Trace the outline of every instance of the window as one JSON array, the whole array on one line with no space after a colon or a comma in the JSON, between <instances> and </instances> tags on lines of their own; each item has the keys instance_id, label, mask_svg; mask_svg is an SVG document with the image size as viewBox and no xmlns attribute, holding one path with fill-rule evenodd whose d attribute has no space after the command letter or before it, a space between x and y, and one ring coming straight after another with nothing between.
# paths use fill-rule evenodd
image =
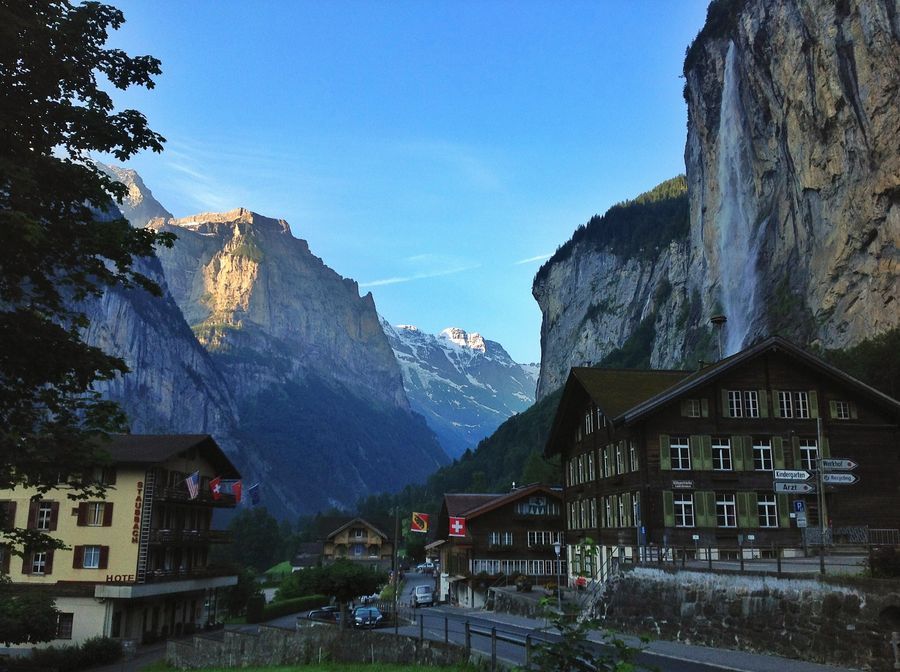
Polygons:
<instances>
[{"instance_id":1,"label":"window","mask_svg":"<svg viewBox=\"0 0 900 672\"><path fill-rule=\"evenodd\" d=\"M616 444L616 465L617 473L621 474L625 473L624 460L624 450L623 441Z\"/></svg>"},{"instance_id":2,"label":"window","mask_svg":"<svg viewBox=\"0 0 900 672\"><path fill-rule=\"evenodd\" d=\"M594 429L593 420L593 414L590 410L585 415L585 425L584 430L586 435L592 433Z\"/></svg>"},{"instance_id":3,"label":"window","mask_svg":"<svg viewBox=\"0 0 900 672\"><path fill-rule=\"evenodd\" d=\"M517 502L515 506L515 512L520 515L539 516L558 516L560 512L559 505L556 501L548 501L548 498L543 496L534 496L525 501Z\"/></svg>"},{"instance_id":4,"label":"window","mask_svg":"<svg viewBox=\"0 0 900 672\"><path fill-rule=\"evenodd\" d=\"M590 501L590 528L597 528L597 509L596 500L592 498Z\"/></svg>"},{"instance_id":5,"label":"window","mask_svg":"<svg viewBox=\"0 0 900 672\"><path fill-rule=\"evenodd\" d=\"M772 494L758 494L758 504L759 526L762 528L773 528L778 526L777 508L776 501L776 495Z\"/></svg>"},{"instance_id":6,"label":"window","mask_svg":"<svg viewBox=\"0 0 900 672\"><path fill-rule=\"evenodd\" d=\"M503 532L501 536L501 545L508 546L513 545L513 534L510 532Z\"/></svg>"},{"instance_id":7,"label":"window","mask_svg":"<svg viewBox=\"0 0 900 672\"><path fill-rule=\"evenodd\" d=\"M489 544L493 546L511 546L513 543L513 536L511 532L491 532L489 535Z\"/></svg>"},{"instance_id":8,"label":"window","mask_svg":"<svg viewBox=\"0 0 900 672\"><path fill-rule=\"evenodd\" d=\"M809 397L808 392L794 392L794 410L797 418L810 418Z\"/></svg>"},{"instance_id":9,"label":"window","mask_svg":"<svg viewBox=\"0 0 900 672\"><path fill-rule=\"evenodd\" d=\"M577 483L580 484L585 481L584 470L584 455L577 457Z\"/></svg>"},{"instance_id":10,"label":"window","mask_svg":"<svg viewBox=\"0 0 900 672\"><path fill-rule=\"evenodd\" d=\"M778 400L780 412L780 416L783 418L793 418L793 409L791 393L786 391L778 391Z\"/></svg>"},{"instance_id":11,"label":"window","mask_svg":"<svg viewBox=\"0 0 900 672\"><path fill-rule=\"evenodd\" d=\"M694 513L693 494L676 493L673 498L675 517L675 521L676 527L694 527Z\"/></svg>"},{"instance_id":12,"label":"window","mask_svg":"<svg viewBox=\"0 0 900 672\"><path fill-rule=\"evenodd\" d=\"M72 639L74 615L73 613L58 612L56 639Z\"/></svg>"},{"instance_id":13,"label":"window","mask_svg":"<svg viewBox=\"0 0 900 672\"><path fill-rule=\"evenodd\" d=\"M494 546L500 546L500 532L489 532L489 545Z\"/></svg>"},{"instance_id":14,"label":"window","mask_svg":"<svg viewBox=\"0 0 900 672\"><path fill-rule=\"evenodd\" d=\"M738 390L729 390L728 395L729 417L740 418L738 417L743 417L742 392Z\"/></svg>"},{"instance_id":15,"label":"window","mask_svg":"<svg viewBox=\"0 0 900 672\"><path fill-rule=\"evenodd\" d=\"M86 569L95 569L100 568L100 546L84 546L83 562L82 566Z\"/></svg>"},{"instance_id":16,"label":"window","mask_svg":"<svg viewBox=\"0 0 900 672\"><path fill-rule=\"evenodd\" d=\"M37 525L37 529L46 531L51 529L51 522L53 503L48 501L41 501L38 508Z\"/></svg>"},{"instance_id":17,"label":"window","mask_svg":"<svg viewBox=\"0 0 900 672\"><path fill-rule=\"evenodd\" d=\"M641 521L640 510L640 506L639 493L635 492L632 496L632 518L634 525L639 525Z\"/></svg>"},{"instance_id":18,"label":"window","mask_svg":"<svg viewBox=\"0 0 900 672\"><path fill-rule=\"evenodd\" d=\"M624 498L621 494L616 497L617 501L618 512L617 516L620 527L627 525L626 509L625 506Z\"/></svg>"},{"instance_id":19,"label":"window","mask_svg":"<svg viewBox=\"0 0 900 672\"><path fill-rule=\"evenodd\" d=\"M527 543L529 547L540 546L551 546L556 542L561 540L561 533L548 531L529 531L527 534Z\"/></svg>"},{"instance_id":20,"label":"window","mask_svg":"<svg viewBox=\"0 0 900 672\"><path fill-rule=\"evenodd\" d=\"M816 463L818 455L816 440L808 439L799 439L799 447L801 463L800 468L808 470L812 470L816 468Z\"/></svg>"},{"instance_id":21,"label":"window","mask_svg":"<svg viewBox=\"0 0 900 672\"><path fill-rule=\"evenodd\" d=\"M767 439L763 440L753 440L753 450L754 470L759 471L773 471L773 454L771 440Z\"/></svg>"},{"instance_id":22,"label":"window","mask_svg":"<svg viewBox=\"0 0 900 672\"><path fill-rule=\"evenodd\" d=\"M365 537L365 530L361 528L354 528L353 531L353 537L357 539L360 539Z\"/></svg>"},{"instance_id":23,"label":"window","mask_svg":"<svg viewBox=\"0 0 900 672\"><path fill-rule=\"evenodd\" d=\"M689 443L687 437L678 437L672 436L670 442L671 470L690 470L691 468Z\"/></svg>"},{"instance_id":24,"label":"window","mask_svg":"<svg viewBox=\"0 0 900 672\"><path fill-rule=\"evenodd\" d=\"M596 477L595 468L594 456L593 451L587 455L587 473L589 481L594 481Z\"/></svg>"},{"instance_id":25,"label":"window","mask_svg":"<svg viewBox=\"0 0 900 672\"><path fill-rule=\"evenodd\" d=\"M104 507L104 503L100 502L92 502L87 504L87 526L102 526L103 522Z\"/></svg>"},{"instance_id":26,"label":"window","mask_svg":"<svg viewBox=\"0 0 900 672\"><path fill-rule=\"evenodd\" d=\"M727 528L731 528L736 527L736 511L735 494L716 493L716 523L718 527Z\"/></svg>"},{"instance_id":27,"label":"window","mask_svg":"<svg viewBox=\"0 0 900 672\"><path fill-rule=\"evenodd\" d=\"M684 403L684 414L688 417L697 418L701 417L701 403L699 399L686 399Z\"/></svg>"},{"instance_id":28,"label":"window","mask_svg":"<svg viewBox=\"0 0 900 672\"><path fill-rule=\"evenodd\" d=\"M607 447L603 449L603 465L604 477L608 477L612 475L610 461L610 457L609 453L610 449L608 445Z\"/></svg>"},{"instance_id":29,"label":"window","mask_svg":"<svg viewBox=\"0 0 900 672\"><path fill-rule=\"evenodd\" d=\"M716 438L712 440L712 450L713 470L720 471L732 471L732 463L730 439Z\"/></svg>"},{"instance_id":30,"label":"window","mask_svg":"<svg viewBox=\"0 0 900 672\"><path fill-rule=\"evenodd\" d=\"M851 419L850 403L847 401L839 401L841 400L832 402L834 410L832 414L835 419L844 420Z\"/></svg>"},{"instance_id":31,"label":"window","mask_svg":"<svg viewBox=\"0 0 900 672\"><path fill-rule=\"evenodd\" d=\"M44 551L33 552L31 566L31 573L36 574L44 574L46 569L47 553Z\"/></svg>"},{"instance_id":32,"label":"window","mask_svg":"<svg viewBox=\"0 0 900 672\"><path fill-rule=\"evenodd\" d=\"M635 441L633 439L629 441L629 451L630 471L638 471L638 459L636 445Z\"/></svg>"},{"instance_id":33,"label":"window","mask_svg":"<svg viewBox=\"0 0 900 672\"><path fill-rule=\"evenodd\" d=\"M744 409L746 417L755 418L759 418L759 406L758 391L754 390L744 390Z\"/></svg>"}]
</instances>

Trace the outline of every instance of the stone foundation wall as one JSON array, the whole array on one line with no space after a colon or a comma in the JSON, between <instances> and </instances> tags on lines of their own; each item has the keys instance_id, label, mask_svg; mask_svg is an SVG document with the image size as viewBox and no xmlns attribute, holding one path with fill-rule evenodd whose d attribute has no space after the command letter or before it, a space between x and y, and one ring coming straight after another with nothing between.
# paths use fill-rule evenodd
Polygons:
<instances>
[{"instance_id":1,"label":"stone foundation wall","mask_svg":"<svg viewBox=\"0 0 900 672\"><path fill-rule=\"evenodd\" d=\"M893 669L894 658L889 642L892 631L900 629L900 582L880 582L867 589L834 585L816 580L710 574L698 572L638 568L614 580L597 611L607 627L629 633L646 634L650 637L762 653L770 653L820 663L877 670Z\"/></svg>"},{"instance_id":2,"label":"stone foundation wall","mask_svg":"<svg viewBox=\"0 0 900 672\"><path fill-rule=\"evenodd\" d=\"M237 667L316 663L320 661L368 663L373 662L402 664L441 665L457 665L467 661L464 648L439 642L427 641L419 642L416 637L396 636L392 633L373 631L345 630L331 626L310 627L294 631L260 625L257 633L225 631L223 640L198 635L189 641L170 641L167 645L166 661L177 669L195 669L207 667Z\"/></svg>"}]
</instances>

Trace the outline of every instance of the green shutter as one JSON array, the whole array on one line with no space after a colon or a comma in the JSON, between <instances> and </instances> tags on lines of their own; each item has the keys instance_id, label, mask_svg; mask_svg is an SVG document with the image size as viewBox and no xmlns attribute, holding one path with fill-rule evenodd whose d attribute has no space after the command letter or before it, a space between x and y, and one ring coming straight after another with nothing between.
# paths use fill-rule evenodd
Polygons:
<instances>
[{"instance_id":1,"label":"green shutter","mask_svg":"<svg viewBox=\"0 0 900 672\"><path fill-rule=\"evenodd\" d=\"M732 464L735 471L743 471L748 469L745 462L741 436L735 435L730 437L731 445ZM750 466L752 469L752 460Z\"/></svg>"},{"instance_id":2,"label":"green shutter","mask_svg":"<svg viewBox=\"0 0 900 672\"><path fill-rule=\"evenodd\" d=\"M799 441L799 437L793 435L792 440L793 463L794 469L800 469L802 464L800 452Z\"/></svg>"},{"instance_id":3,"label":"green shutter","mask_svg":"<svg viewBox=\"0 0 900 672\"><path fill-rule=\"evenodd\" d=\"M790 506L787 494L778 494L776 497L779 522L779 526L783 528L790 528Z\"/></svg>"},{"instance_id":4,"label":"green shutter","mask_svg":"<svg viewBox=\"0 0 900 672\"><path fill-rule=\"evenodd\" d=\"M675 527L675 518L673 492L669 491L663 491L663 502L664 524L665 527Z\"/></svg>"},{"instance_id":5,"label":"green shutter","mask_svg":"<svg viewBox=\"0 0 900 672\"><path fill-rule=\"evenodd\" d=\"M629 526L632 526L634 523L633 519L632 498L630 493L624 493L624 504L626 520L624 523Z\"/></svg>"},{"instance_id":6,"label":"green shutter","mask_svg":"<svg viewBox=\"0 0 900 672\"><path fill-rule=\"evenodd\" d=\"M836 400L829 400L829 417L832 419L837 419L837 404Z\"/></svg>"},{"instance_id":7,"label":"green shutter","mask_svg":"<svg viewBox=\"0 0 900 672\"><path fill-rule=\"evenodd\" d=\"M758 390L758 394L759 412L761 418L769 418L768 407L768 395L766 389Z\"/></svg>"},{"instance_id":8,"label":"green shutter","mask_svg":"<svg viewBox=\"0 0 900 672\"><path fill-rule=\"evenodd\" d=\"M777 418L781 418L781 412L779 400L779 395L778 390L773 389L772 398L772 403L773 417Z\"/></svg>"},{"instance_id":9,"label":"green shutter","mask_svg":"<svg viewBox=\"0 0 900 672\"><path fill-rule=\"evenodd\" d=\"M670 436L662 433L659 437L659 448L660 470L671 470Z\"/></svg>"},{"instance_id":10,"label":"green shutter","mask_svg":"<svg viewBox=\"0 0 900 672\"><path fill-rule=\"evenodd\" d=\"M711 438L709 435L702 435L700 438L701 452L703 460L703 464L702 468L705 470L712 470L712 461Z\"/></svg>"},{"instance_id":11,"label":"green shutter","mask_svg":"<svg viewBox=\"0 0 900 672\"><path fill-rule=\"evenodd\" d=\"M701 410L701 417L709 417L709 402L707 398L703 398L700 400Z\"/></svg>"},{"instance_id":12,"label":"green shutter","mask_svg":"<svg viewBox=\"0 0 900 672\"><path fill-rule=\"evenodd\" d=\"M853 402L847 402L849 403L850 411L850 415L851 419L858 419L858 412L856 404Z\"/></svg>"},{"instance_id":13,"label":"green shutter","mask_svg":"<svg viewBox=\"0 0 900 672\"><path fill-rule=\"evenodd\" d=\"M823 437L822 442L821 453L820 457L827 458L831 457L829 439Z\"/></svg>"},{"instance_id":14,"label":"green shutter","mask_svg":"<svg viewBox=\"0 0 900 672\"><path fill-rule=\"evenodd\" d=\"M759 528L758 501L758 496L756 492L746 492L748 519L749 523L748 527L755 528Z\"/></svg>"},{"instance_id":15,"label":"green shutter","mask_svg":"<svg viewBox=\"0 0 900 672\"><path fill-rule=\"evenodd\" d=\"M747 471L751 471L754 469L753 450L753 444L752 437L748 435L743 435L742 437L745 467Z\"/></svg>"},{"instance_id":16,"label":"green shutter","mask_svg":"<svg viewBox=\"0 0 900 672\"><path fill-rule=\"evenodd\" d=\"M707 503L704 492L698 491L695 492L693 497L694 509L694 523L695 527L707 527Z\"/></svg>"},{"instance_id":17,"label":"green shutter","mask_svg":"<svg viewBox=\"0 0 900 672\"><path fill-rule=\"evenodd\" d=\"M814 419L819 417L818 400L817 390L810 390L808 394L809 403L810 409L810 417Z\"/></svg>"},{"instance_id":18,"label":"green shutter","mask_svg":"<svg viewBox=\"0 0 900 672\"><path fill-rule=\"evenodd\" d=\"M728 390L724 389L721 391L722 413L722 417L730 417L730 408L728 394Z\"/></svg>"},{"instance_id":19,"label":"green shutter","mask_svg":"<svg viewBox=\"0 0 900 672\"><path fill-rule=\"evenodd\" d=\"M736 496L738 524L740 528L744 529L758 526L753 524L751 515L749 493L747 492L738 492Z\"/></svg>"},{"instance_id":20,"label":"green shutter","mask_svg":"<svg viewBox=\"0 0 900 672\"><path fill-rule=\"evenodd\" d=\"M691 470L695 471L703 469L702 453L700 439L700 435L691 435L689 438L689 442L691 461Z\"/></svg>"},{"instance_id":21,"label":"green shutter","mask_svg":"<svg viewBox=\"0 0 900 672\"><path fill-rule=\"evenodd\" d=\"M784 469L785 467L783 440L782 436L772 436L773 458L774 468L779 469Z\"/></svg>"},{"instance_id":22,"label":"green shutter","mask_svg":"<svg viewBox=\"0 0 900 672\"><path fill-rule=\"evenodd\" d=\"M716 512L715 493L711 491L705 491L707 492L698 493L699 498L705 499L706 519L701 526L706 527L716 527Z\"/></svg>"}]
</instances>

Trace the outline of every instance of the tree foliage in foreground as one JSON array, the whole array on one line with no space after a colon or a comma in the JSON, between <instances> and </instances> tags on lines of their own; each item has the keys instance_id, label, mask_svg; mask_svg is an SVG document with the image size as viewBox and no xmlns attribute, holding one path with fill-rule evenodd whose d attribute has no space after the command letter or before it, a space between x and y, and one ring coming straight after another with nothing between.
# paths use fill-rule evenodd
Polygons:
<instances>
[{"instance_id":1,"label":"tree foliage in foreground","mask_svg":"<svg viewBox=\"0 0 900 672\"><path fill-rule=\"evenodd\" d=\"M127 372L125 362L85 343L80 334L88 321L77 305L113 286L141 287L156 295L160 288L132 268L134 258L150 255L158 244L171 245L172 237L132 228L111 205L111 198L121 201L127 190L92 164L90 152L110 153L122 162L141 150L161 151L164 139L148 127L145 117L136 110L116 111L101 81L123 90L133 85L153 87L152 77L160 73L159 60L149 56L130 57L124 51L104 47L110 30L118 29L125 19L119 9L93 2L75 6L65 0L0 0L0 228L3 232L0 265L0 489L31 487L44 494L64 479L69 482L71 499L102 496L103 488L94 482L93 469L104 462L103 436L127 428L121 409L92 391L92 384ZM18 549L61 544L45 536L14 529L0 531L0 537Z\"/></svg>"},{"instance_id":2,"label":"tree foliage in foreground","mask_svg":"<svg viewBox=\"0 0 900 672\"><path fill-rule=\"evenodd\" d=\"M41 589L18 593L13 592L9 576L0 575L0 641L7 646L22 643L37 643L50 641L56 637L58 613L53 597L47 592Z\"/></svg>"}]
</instances>

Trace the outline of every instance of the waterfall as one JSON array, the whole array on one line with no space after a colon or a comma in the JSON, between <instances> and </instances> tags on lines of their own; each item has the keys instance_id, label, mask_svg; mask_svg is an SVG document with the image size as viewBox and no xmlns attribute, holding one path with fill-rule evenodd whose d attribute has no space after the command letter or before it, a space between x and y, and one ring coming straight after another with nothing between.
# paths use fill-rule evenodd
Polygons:
<instances>
[{"instance_id":1,"label":"waterfall","mask_svg":"<svg viewBox=\"0 0 900 672\"><path fill-rule=\"evenodd\" d=\"M759 253L756 198L750 166L749 136L744 127L744 113L740 98L739 75L735 45L731 41L727 52L719 122L717 175L720 197L717 221L719 256L720 290L723 311L728 320L725 326L725 356L733 354L741 349L747 339L757 311L758 278L756 266Z\"/></svg>"}]
</instances>

